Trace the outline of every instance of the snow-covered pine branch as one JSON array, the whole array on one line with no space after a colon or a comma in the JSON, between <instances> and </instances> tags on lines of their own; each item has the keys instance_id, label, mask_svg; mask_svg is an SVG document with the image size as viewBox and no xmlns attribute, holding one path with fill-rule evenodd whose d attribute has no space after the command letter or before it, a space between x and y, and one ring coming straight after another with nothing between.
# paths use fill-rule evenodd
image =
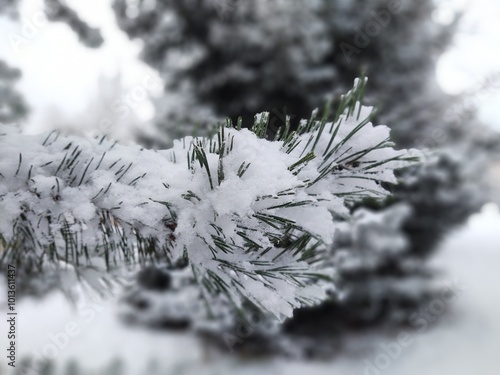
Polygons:
<instances>
[{"instance_id":1,"label":"snow-covered pine branch","mask_svg":"<svg viewBox=\"0 0 500 375\"><path fill-rule=\"evenodd\" d=\"M301 121L298 131L290 131L286 125L272 141L266 138L269 115L265 113L256 116L252 130L241 129L241 122L234 126L228 121L212 138L187 137L176 141L171 149L155 151L112 143L104 138L89 141L81 138L60 136L54 132L47 135L30 136L19 134L13 127L3 126L0 135L0 240L3 244L2 263L22 264L28 260L40 264L47 261L80 267L103 264L109 270L137 262L159 261L173 264L180 260L188 262L206 300L223 297L239 306L245 299L278 317L291 316L294 308L315 303L324 298L324 292L318 280L328 274L321 267L321 255L326 246L332 243L336 226L332 214L347 216L349 202L364 197L381 197L388 194L380 182L396 182L393 171L417 160L411 152L393 150L387 126L373 126L370 122L371 109L360 104L367 80L356 80L354 89L344 96L336 115L319 118L316 110L309 120Z\"/></svg>"}]
</instances>

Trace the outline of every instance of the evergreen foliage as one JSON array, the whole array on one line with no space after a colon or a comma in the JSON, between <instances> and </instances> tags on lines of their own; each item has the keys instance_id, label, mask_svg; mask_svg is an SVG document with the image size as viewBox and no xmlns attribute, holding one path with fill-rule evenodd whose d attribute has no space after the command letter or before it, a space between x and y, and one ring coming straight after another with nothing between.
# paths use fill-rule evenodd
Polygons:
<instances>
[{"instance_id":1,"label":"evergreen foliage","mask_svg":"<svg viewBox=\"0 0 500 375\"><path fill-rule=\"evenodd\" d=\"M291 128L328 98L337 99L337 94L351 84L353 78L364 72L372 78L366 97L366 102L377 106L376 122L391 125L393 138L399 147L447 149L426 164L399 172L400 185L386 187L394 194L390 199L374 202L367 200L358 201L351 209L366 207L393 214L391 206L402 201L413 214L403 217L397 227L390 226L391 220L369 224L382 231L394 232L394 238L403 238L406 245L396 254L377 251L375 244L372 250L380 257L374 270L363 267L366 250L358 249L359 241L354 239L347 246L361 265L344 277L339 273L339 281L354 297L335 301L323 310L325 321L333 319L354 326L364 326L369 322L391 321L392 317L401 317L407 310L399 306L426 301L430 288L427 276L414 283L415 293L393 293L391 287L385 290L379 286L395 272L414 281L413 273L405 266L409 257L417 269L425 270L426 258L452 229L460 225L489 199L483 181L493 146L484 147L486 143L499 143L490 131L478 125L473 113L460 111L461 98L445 94L436 83L435 63L453 38L460 15L448 24L437 23L432 18L437 5L433 0L389 2L385 0L361 1L327 0L227 1L187 0L161 0L137 3L124 0L114 0L114 8L119 26L133 39L141 40L143 60L161 73L166 85L166 96L157 100L157 125L160 133L171 137L191 133L195 127L206 129L212 118L243 116L244 120L263 110L270 112L270 134L289 120ZM315 312L310 317L311 325L320 320ZM160 135L147 145L161 144ZM353 234L357 224L348 222ZM386 267L388 253L393 267ZM401 318L394 318L393 323L400 324Z\"/></svg>"},{"instance_id":2,"label":"evergreen foliage","mask_svg":"<svg viewBox=\"0 0 500 375\"><path fill-rule=\"evenodd\" d=\"M32 137L18 134L11 127L4 127L1 134L0 195L0 238L3 244L2 264L43 266L48 263L74 267L99 266L111 270L130 264L161 261L171 265L187 259L205 301L222 296L238 307L246 300L279 318L291 315L294 308L317 303L325 297L320 280L332 278L331 272L321 267L326 246L332 243L335 230L334 216L348 216L348 206L363 198L380 198L389 194L381 183L395 183L394 170L408 165L418 160L405 150L395 151L389 139L389 129L384 126L373 126L369 120L373 110L360 104L367 80L362 78L342 99L337 112L319 117L317 110L293 132L287 125L271 140L266 140L269 114L257 114L251 131L241 128L241 121L234 125L228 120L212 138L187 137L175 142L173 148L160 151L145 150L134 146L122 146L102 138L89 143L74 137L62 137L56 133Z\"/></svg>"}]
</instances>

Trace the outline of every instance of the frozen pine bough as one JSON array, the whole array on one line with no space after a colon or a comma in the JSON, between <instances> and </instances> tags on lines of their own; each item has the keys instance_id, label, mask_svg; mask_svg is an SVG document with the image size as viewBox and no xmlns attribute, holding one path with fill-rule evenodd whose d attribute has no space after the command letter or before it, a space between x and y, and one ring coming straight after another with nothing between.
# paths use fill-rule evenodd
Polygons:
<instances>
[{"instance_id":1,"label":"frozen pine bough","mask_svg":"<svg viewBox=\"0 0 500 375\"><path fill-rule=\"evenodd\" d=\"M374 326L383 327L403 326L409 324L409 316L423 304L429 303L439 291L435 286L435 273L422 258L413 252L408 239L400 229L413 213L410 205L403 203L398 203L378 212L364 207L355 211L351 220L340 225L333 245L330 249L328 258L337 271L338 277L338 292L321 305L305 308L297 312L284 328L288 334L307 336L328 334L328 330L321 330L321 326L328 326L331 333Z\"/></svg>"},{"instance_id":2,"label":"frozen pine bough","mask_svg":"<svg viewBox=\"0 0 500 375\"><path fill-rule=\"evenodd\" d=\"M241 129L241 124L223 124L213 138L186 137L175 142L171 149L155 151L113 143L103 138L91 141L73 137L61 137L57 133L35 136L20 135L14 127L2 126L0 141L0 237L2 244L1 262L29 268L25 278L35 277L35 270L53 275L70 270L103 269L113 274L128 265L154 263L173 267L183 263L189 268L207 315L218 313L210 310L221 300L239 310L245 303L280 319L291 316L295 308L320 303L337 271L325 259L326 250L333 242L337 224L335 218L349 215L348 205L367 197L385 197L388 193L381 183L395 183L394 170L418 161L415 151L394 150L387 126L372 126L370 121L371 109L360 104L366 81L357 79L354 89L344 96L337 115L318 117L317 111L294 132L285 127L273 140L266 139L268 114L257 115L252 130Z\"/></svg>"},{"instance_id":3,"label":"frozen pine bough","mask_svg":"<svg viewBox=\"0 0 500 375\"><path fill-rule=\"evenodd\" d=\"M437 249L440 241L489 200L485 179L491 160L498 157L498 135L483 127L461 102L464 98L445 94L436 82L435 64L454 36L460 18L458 13L450 22L437 22L433 16L441 6L433 0L410 1L281 0L227 1L195 0L160 0L138 4L125 0L113 0L119 27L131 38L142 41L142 59L159 72L165 83L165 96L157 99L156 121L159 136L147 144L161 144L161 134L175 138L182 134L191 134L195 126L206 130L207 119L222 117L251 119L256 112L269 111L271 131L289 115L292 128L329 97L345 90L362 70L372 77L365 103L376 103L378 109L375 121L392 127L391 137L400 148L412 147L447 150L430 162L401 172L403 183L391 188L393 196L382 204L365 201L360 205L390 212L393 202L405 202L413 211L398 227L407 240L410 254L423 261ZM408 298L403 293L397 304L394 295L376 297L362 292L370 289L370 278L355 283L368 300L360 304L370 310L375 306L387 306L386 312L374 315L396 316L401 312L388 311L396 305L406 305ZM369 322L378 323L380 319L370 319L354 300L346 299L342 303L351 324L359 316L359 326ZM405 262L408 253L402 252L399 258L391 257L393 263ZM397 269L398 265L374 273Z\"/></svg>"},{"instance_id":4,"label":"frozen pine bough","mask_svg":"<svg viewBox=\"0 0 500 375\"><path fill-rule=\"evenodd\" d=\"M327 292L327 298L319 304L296 309L292 318L279 325L255 311L249 321L229 313L215 325L200 325L198 319L192 319L196 330L212 344L216 343L223 352L235 352L256 355L283 355L295 358L328 358L341 352L350 334L355 330L374 328L395 329L409 324L409 317L438 296L440 291L436 271L430 268L424 259L413 251L409 240L401 228L413 213L412 207L405 203L398 203L379 211L363 208L358 209L346 220L338 224L333 243L325 256L325 264L335 269L335 278ZM149 300L156 309L165 302L159 298ZM166 327L153 319L142 322L157 327ZM161 322L168 322L172 317L163 313ZM142 297L149 293L143 289Z\"/></svg>"}]
</instances>

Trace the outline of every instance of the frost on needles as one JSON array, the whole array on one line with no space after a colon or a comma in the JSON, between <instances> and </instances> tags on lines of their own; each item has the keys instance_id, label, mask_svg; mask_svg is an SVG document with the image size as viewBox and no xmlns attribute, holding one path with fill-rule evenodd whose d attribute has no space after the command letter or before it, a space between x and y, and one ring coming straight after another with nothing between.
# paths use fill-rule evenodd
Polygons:
<instances>
[{"instance_id":1,"label":"frost on needles","mask_svg":"<svg viewBox=\"0 0 500 375\"><path fill-rule=\"evenodd\" d=\"M0 234L1 262L21 266L26 263L69 265L76 268L103 266L112 271L133 263L160 262L172 265L187 261L208 308L214 299L224 299L238 306L247 301L279 318L291 316L294 308L319 302L326 296L321 280L334 277L335 269L327 268L323 259L326 247L332 243L337 225L334 218L349 215L349 204L365 197L383 197L388 194L381 182L397 183L393 171L417 161L416 151L395 150L389 139L389 127L373 126L370 120L372 108L360 105L367 79L359 79L352 90L344 96L335 115L313 113L309 120L303 120L296 131L290 131L289 124L283 127L273 140L267 139L268 113L257 114L252 130L241 129L241 122L233 126L228 120L212 138L187 137L176 141L171 149L156 151L116 144L102 138L91 141L75 137L63 137L56 133L34 136L20 135L14 127L2 126L0 133Z\"/></svg>"}]
</instances>

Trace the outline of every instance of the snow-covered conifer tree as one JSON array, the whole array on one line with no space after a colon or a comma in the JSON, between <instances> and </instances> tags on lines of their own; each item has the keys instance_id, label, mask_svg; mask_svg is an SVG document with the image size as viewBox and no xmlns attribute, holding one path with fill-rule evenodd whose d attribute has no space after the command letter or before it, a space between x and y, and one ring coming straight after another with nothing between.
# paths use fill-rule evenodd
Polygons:
<instances>
[{"instance_id":1,"label":"snow-covered conifer tree","mask_svg":"<svg viewBox=\"0 0 500 375\"><path fill-rule=\"evenodd\" d=\"M449 117L449 111L459 105L460 98L445 94L436 84L435 67L437 60L452 39L459 17L447 25L432 20L436 5L432 0L391 2L383 0L365 1L321 0L267 1L158 0L139 2L115 0L114 7L119 26L133 39L142 40L142 58L162 74L166 85L166 96L157 100L157 121L159 133L170 135L190 134L195 126L207 130L208 119L243 116L247 120L256 112L269 111L271 133L290 117L292 127L330 97L336 98L361 71L369 74L371 81L366 100L377 107L376 121L390 125L394 139L399 147L448 148L445 152L432 158L429 163L399 173L405 182L391 189L395 195L381 204L365 200L354 208L366 206L379 211L398 202L405 202L412 214L404 216L395 228L389 218L395 212L389 207L385 216L381 211L376 214L384 220L371 223L375 228L387 224L387 231L399 231L406 244L399 252L377 251L379 268L373 270L365 260L357 238L345 245L358 260L357 277L340 277L340 282L352 297L332 302L335 308L325 312L327 317L346 310L352 323L361 325L378 320L369 318L372 310L378 311L375 315L389 318L404 314L405 309L398 310L409 298L404 292L394 294L391 289L379 288L378 275L387 272L387 277L393 272L385 265L389 260L411 280L413 271L404 266L408 257L421 264L413 269L424 267L425 257L431 253L450 229L462 223L488 199L481 183L485 139L499 139L478 125L472 113ZM415 284L416 296L428 296L428 283L422 278ZM355 218L349 233L359 233ZM379 293L370 292L373 286Z\"/></svg>"}]
</instances>

